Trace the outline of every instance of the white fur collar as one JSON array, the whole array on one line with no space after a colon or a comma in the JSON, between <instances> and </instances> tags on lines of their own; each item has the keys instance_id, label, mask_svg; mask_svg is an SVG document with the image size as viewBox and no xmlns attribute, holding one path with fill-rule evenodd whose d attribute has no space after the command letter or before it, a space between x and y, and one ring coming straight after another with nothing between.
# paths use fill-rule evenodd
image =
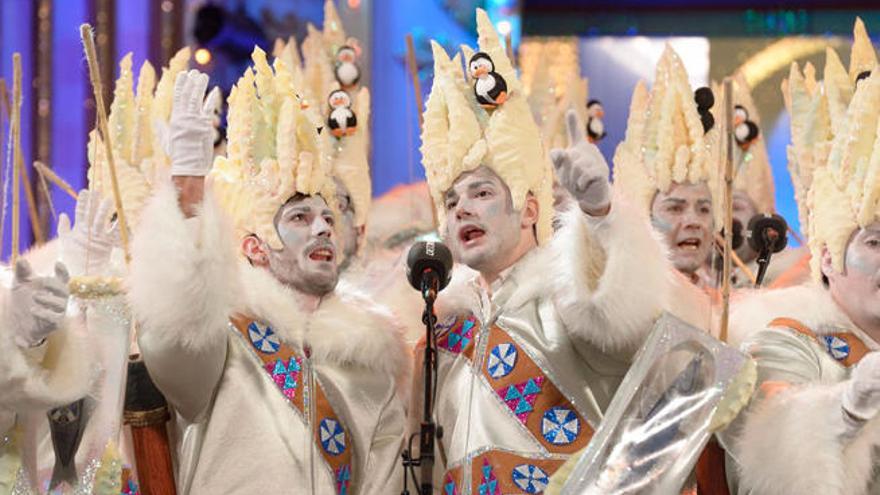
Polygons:
<instances>
[{"instance_id":1,"label":"white fur collar","mask_svg":"<svg viewBox=\"0 0 880 495\"><path fill-rule=\"evenodd\" d=\"M868 340L841 310L833 300L828 290L816 283L809 283L803 285L773 290L750 291L738 297L733 303L730 321L730 340L732 344L739 345L751 335L766 328L772 320L782 317L794 319L802 323L815 333L819 335L847 330L855 332L869 345Z\"/></svg>"},{"instance_id":2,"label":"white fur collar","mask_svg":"<svg viewBox=\"0 0 880 495\"><path fill-rule=\"evenodd\" d=\"M527 302L545 295L550 296L549 287L547 248L537 247L528 252L510 268L495 291L497 304L510 309L518 308ZM454 267L452 280L446 289L441 292L437 303L438 313L441 317L469 312L475 315L480 315L480 296L477 278L479 273L464 265L456 264ZM502 293L506 294L502 297L496 297Z\"/></svg>"},{"instance_id":3,"label":"white fur collar","mask_svg":"<svg viewBox=\"0 0 880 495\"><path fill-rule=\"evenodd\" d=\"M286 340L298 346L310 346L313 358L320 362L360 366L394 376L400 382L408 375L410 356L404 341L402 330L389 310L374 303L348 285L341 285L332 293L324 298L315 312L307 315L300 307L298 301L300 297L296 292L280 283L265 269L252 267L242 260L239 271L244 299L237 311L250 317L270 322Z\"/></svg>"}]
</instances>

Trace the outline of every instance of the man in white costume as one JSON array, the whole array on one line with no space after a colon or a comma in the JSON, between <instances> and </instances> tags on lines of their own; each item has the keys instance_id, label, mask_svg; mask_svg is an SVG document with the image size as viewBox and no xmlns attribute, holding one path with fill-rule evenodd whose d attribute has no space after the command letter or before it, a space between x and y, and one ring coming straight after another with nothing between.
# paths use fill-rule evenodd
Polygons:
<instances>
[{"instance_id":1,"label":"man in white costume","mask_svg":"<svg viewBox=\"0 0 880 495\"><path fill-rule=\"evenodd\" d=\"M880 280L880 142L877 138L880 109L880 80L875 59L862 57L871 44L854 51L850 74L826 67L825 82L828 101L809 84L812 74L805 79L795 65L788 83L793 117L815 131L828 130L827 119L836 123L833 138L826 132L814 132L816 152L809 157L798 155L798 165L810 168L811 181L803 211L808 217L813 283L759 294L740 303L732 316L740 328L753 329L743 346L757 360L760 386L749 409L724 437L729 456L727 471L734 493L772 495L813 493L858 495L880 493L880 482L876 470L880 440ZM845 83L852 100L835 100Z\"/></svg>"},{"instance_id":2,"label":"man in white costume","mask_svg":"<svg viewBox=\"0 0 880 495\"><path fill-rule=\"evenodd\" d=\"M161 187L146 209L134 242L130 298L135 314L142 325L138 340L150 374L177 413L190 423L201 425L197 461L186 478L177 480L183 491L214 493L266 492L386 494L400 487L400 454L405 423L402 395L408 364L407 352L392 320L381 308L359 295L335 290L338 274L335 191L323 154L317 129L299 106L289 72L280 58L270 67L262 50L254 49L254 69L248 68L229 96L228 157L219 157L211 171L210 118L202 103L208 77L193 71L178 77L170 125L171 173L175 187Z\"/></svg>"},{"instance_id":3,"label":"man in white costume","mask_svg":"<svg viewBox=\"0 0 880 495\"><path fill-rule=\"evenodd\" d=\"M553 213L551 157L547 156L515 72L485 11L476 11L480 50L491 58L496 73L505 79L510 97L489 114L476 103L471 86L462 78L458 55L453 60L434 42L434 82L425 112L422 149L427 179L443 234L458 262L478 272L476 276L455 277L438 298L437 342L439 350L438 384L434 417L444 433L439 441L433 486L445 493L539 493L562 462L587 445L639 345L666 304L672 277L663 249L644 216L617 196L612 202L607 166L597 148L587 141L573 111L569 123L570 148L551 153L558 180L573 196L573 208L563 214L562 226L551 242ZM413 404L412 417L420 416L421 404ZM636 273L631 270L636 264L645 268Z\"/></svg>"}]
</instances>

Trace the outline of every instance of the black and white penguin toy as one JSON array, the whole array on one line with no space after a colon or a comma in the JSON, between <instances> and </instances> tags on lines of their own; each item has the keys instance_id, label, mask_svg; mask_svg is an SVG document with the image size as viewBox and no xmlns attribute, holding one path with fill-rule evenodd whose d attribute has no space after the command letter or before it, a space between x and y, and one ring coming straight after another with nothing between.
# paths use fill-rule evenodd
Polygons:
<instances>
[{"instance_id":1,"label":"black and white penguin toy","mask_svg":"<svg viewBox=\"0 0 880 495\"><path fill-rule=\"evenodd\" d=\"M748 149L749 145L759 136L759 128L753 121L749 120L749 115L747 109L740 105L735 105L734 114L734 133L737 144L743 149Z\"/></svg>"},{"instance_id":2,"label":"black and white penguin toy","mask_svg":"<svg viewBox=\"0 0 880 495\"><path fill-rule=\"evenodd\" d=\"M468 66L468 71L471 77L474 81L474 90L478 103L486 109L493 109L504 103L508 96L508 91L506 82L502 76L495 72L494 64L489 55L484 52L478 52L471 57Z\"/></svg>"},{"instance_id":3,"label":"black and white penguin toy","mask_svg":"<svg viewBox=\"0 0 880 495\"><path fill-rule=\"evenodd\" d=\"M356 115L351 108L351 99L348 93L343 90L339 89L331 92L328 98L328 102L330 109L328 120L328 127L333 136L340 138L346 135L350 136L356 131L357 121Z\"/></svg>"},{"instance_id":4,"label":"black and white penguin toy","mask_svg":"<svg viewBox=\"0 0 880 495\"><path fill-rule=\"evenodd\" d=\"M357 60L357 53L355 49L347 44L337 49L334 73L336 79L342 88L347 90L357 85L360 77L360 69L356 62Z\"/></svg>"},{"instance_id":5,"label":"black and white penguin toy","mask_svg":"<svg viewBox=\"0 0 880 495\"><path fill-rule=\"evenodd\" d=\"M604 127L604 110L599 100L591 99L587 104L587 120L586 129L588 140L594 144L605 138L607 134Z\"/></svg>"}]
</instances>

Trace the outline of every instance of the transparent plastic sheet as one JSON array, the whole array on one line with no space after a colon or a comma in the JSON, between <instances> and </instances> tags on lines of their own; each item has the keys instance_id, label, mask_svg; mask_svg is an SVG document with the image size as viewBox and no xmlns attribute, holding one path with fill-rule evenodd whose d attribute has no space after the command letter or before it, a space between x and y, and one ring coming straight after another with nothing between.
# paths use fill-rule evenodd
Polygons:
<instances>
[{"instance_id":1,"label":"transparent plastic sheet","mask_svg":"<svg viewBox=\"0 0 880 495\"><path fill-rule=\"evenodd\" d=\"M666 313L658 321L636 358L610 405L604 420L561 491L562 495L625 495L672 494L679 493L692 471L702 450L712 433L713 417L728 387L750 362L746 356L705 333Z\"/></svg>"}]
</instances>

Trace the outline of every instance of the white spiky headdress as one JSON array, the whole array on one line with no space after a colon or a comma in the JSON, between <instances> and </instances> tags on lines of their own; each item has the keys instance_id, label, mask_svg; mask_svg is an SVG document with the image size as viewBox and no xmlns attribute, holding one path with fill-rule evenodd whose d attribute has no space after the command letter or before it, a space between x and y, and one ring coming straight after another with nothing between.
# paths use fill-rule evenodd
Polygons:
<instances>
[{"instance_id":1,"label":"white spiky headdress","mask_svg":"<svg viewBox=\"0 0 880 495\"><path fill-rule=\"evenodd\" d=\"M684 66L672 47L667 45L656 67L655 80L650 94L641 80L637 85L632 96L625 138L614 153L615 184L630 197L635 198L648 212L657 192L667 192L677 183L707 183L712 196L716 229L723 225L721 214L721 197L715 156L719 156L717 126L705 133Z\"/></svg>"},{"instance_id":2,"label":"white spiky headdress","mask_svg":"<svg viewBox=\"0 0 880 495\"><path fill-rule=\"evenodd\" d=\"M814 170L812 186L809 192L808 205L810 211L809 242L812 256L811 263L814 277L820 280L822 252L826 248L830 253L834 270L843 272L845 249L853 232L880 219L880 114L880 72L875 68L870 75L858 84L841 127L835 134L826 165Z\"/></svg>"},{"instance_id":3,"label":"white spiky headdress","mask_svg":"<svg viewBox=\"0 0 880 495\"><path fill-rule=\"evenodd\" d=\"M477 102L471 86L463 77L461 61L458 54L452 61L440 45L432 41L434 60L434 82L425 108L421 150L428 184L442 232L445 228L445 215L444 196L460 175L486 165L502 179L510 190L514 208L521 210L529 193L535 196L540 206L537 228L538 242L543 243L552 235L552 173L549 158L544 150L539 131L533 119L519 80L494 28L485 11L477 8L477 24L480 49L491 57L497 73L506 80L509 92L509 99L489 114Z\"/></svg>"},{"instance_id":4,"label":"white spiky headdress","mask_svg":"<svg viewBox=\"0 0 880 495\"><path fill-rule=\"evenodd\" d=\"M121 59L108 119L109 128L123 208L131 223L135 224L157 181L169 173L170 161L161 142L162 138L156 130L161 126L167 126L171 111L174 81L179 72L186 70L191 51L186 47L173 56L157 84L155 70L146 60L139 71L136 92L133 86L132 53L128 54ZM105 198L114 198L108 165L100 138L94 131L90 134L89 155L90 166L88 172L89 188Z\"/></svg>"},{"instance_id":5,"label":"white spiky headdress","mask_svg":"<svg viewBox=\"0 0 880 495\"><path fill-rule=\"evenodd\" d=\"M853 39L849 70L845 68L835 50L830 47L826 48L826 61L822 83L817 81L815 68L808 62L802 72L796 63L792 64L788 78L782 84L784 100L791 119L791 144L787 147L788 169L794 186L801 226L801 230L809 235L811 218L807 201L813 186L814 171L826 166L832 147L833 137L845 128L849 109L859 75L876 67L877 59L865 26L860 18L856 18L853 31Z\"/></svg>"},{"instance_id":6,"label":"white spiky headdress","mask_svg":"<svg viewBox=\"0 0 880 495\"><path fill-rule=\"evenodd\" d=\"M210 176L217 199L232 219L239 239L254 233L275 250L283 247L274 222L275 216L281 206L297 193L322 196L338 218L338 211L334 185L329 173L317 128L301 107L293 86L291 73L282 59L276 58L273 67L268 64L265 53L256 46L252 55L254 67L247 68L232 90L228 100L228 144L226 157L216 157Z\"/></svg>"},{"instance_id":7,"label":"white spiky headdress","mask_svg":"<svg viewBox=\"0 0 880 495\"><path fill-rule=\"evenodd\" d=\"M758 213L775 213L775 189L771 165L769 161L763 130L760 126L760 117L752 97L750 88L743 74L738 72L733 78L733 95L734 105L742 106L749 115L749 119L760 128L758 136L749 143L748 147L745 151L739 146L734 146L734 190L745 192L754 205ZM723 122L725 105L723 89L720 84L713 84L713 92L717 100L711 109L717 123Z\"/></svg>"}]
</instances>

